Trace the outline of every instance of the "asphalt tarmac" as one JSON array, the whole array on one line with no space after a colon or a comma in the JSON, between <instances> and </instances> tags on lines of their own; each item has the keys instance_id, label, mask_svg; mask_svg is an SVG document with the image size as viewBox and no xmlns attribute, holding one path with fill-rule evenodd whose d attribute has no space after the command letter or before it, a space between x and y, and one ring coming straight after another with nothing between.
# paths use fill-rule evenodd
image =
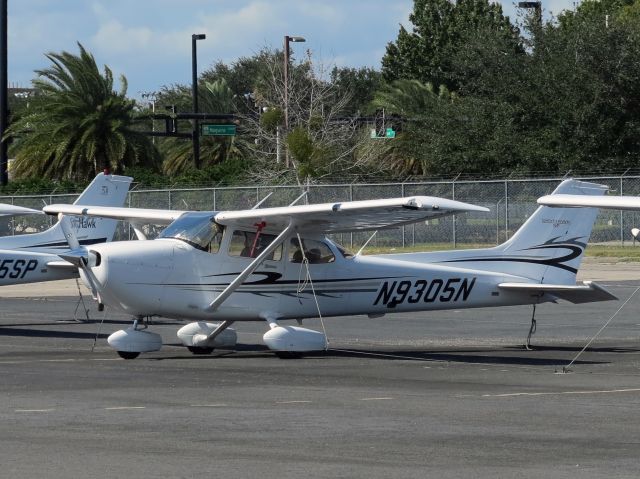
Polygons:
<instances>
[{"instance_id":1,"label":"asphalt tarmac","mask_svg":"<svg viewBox=\"0 0 640 479\"><path fill-rule=\"evenodd\" d=\"M585 344L640 286L640 281L618 281L613 274L601 282L622 300L585 305L547 304L537 307L538 327L529 352L522 347L529 328L531 306L398 315L377 319L362 317L325 319L324 326L331 343L331 351L294 360L280 360L261 345L264 324L237 324L240 345L236 351L217 351L209 356L194 356L178 345L175 332L183 323L159 318L150 328L163 335L164 349L128 362L119 358L106 344L106 335L129 324L129 318L108 311L101 325L102 313L90 311L91 321L74 322L75 283L6 289L0 310L0 477L94 478L137 477L383 478L465 477L636 478L640 476L640 294L638 291L593 344L563 373ZM319 320L304 324L321 330Z\"/></svg>"}]
</instances>

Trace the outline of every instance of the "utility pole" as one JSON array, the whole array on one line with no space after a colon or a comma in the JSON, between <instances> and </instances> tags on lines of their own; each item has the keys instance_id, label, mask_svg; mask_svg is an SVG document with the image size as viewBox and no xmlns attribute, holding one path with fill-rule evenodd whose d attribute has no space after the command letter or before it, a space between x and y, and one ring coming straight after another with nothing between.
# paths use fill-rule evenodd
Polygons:
<instances>
[{"instance_id":1,"label":"utility pole","mask_svg":"<svg viewBox=\"0 0 640 479\"><path fill-rule=\"evenodd\" d=\"M8 64L8 42L7 19L7 6L8 0L0 0L0 185L5 186L8 182L8 147L7 142L4 138L6 130L8 126L8 76L7 72Z\"/></svg>"},{"instance_id":2,"label":"utility pole","mask_svg":"<svg viewBox=\"0 0 640 479\"><path fill-rule=\"evenodd\" d=\"M289 104L289 82L290 42L306 42L305 38L298 36L293 36L285 35L284 38L284 112L285 134L288 134L289 128L289 116L288 112ZM289 166L289 153L287 149L285 162L287 169Z\"/></svg>"},{"instance_id":3,"label":"utility pole","mask_svg":"<svg viewBox=\"0 0 640 479\"><path fill-rule=\"evenodd\" d=\"M197 67L197 49L196 44L197 40L202 40L206 38L206 34L192 34L192 87L193 109L194 114L198 114L198 90ZM198 119L194 117L192 134L194 163L196 169L200 169L200 144L199 140L200 136Z\"/></svg>"}]
</instances>

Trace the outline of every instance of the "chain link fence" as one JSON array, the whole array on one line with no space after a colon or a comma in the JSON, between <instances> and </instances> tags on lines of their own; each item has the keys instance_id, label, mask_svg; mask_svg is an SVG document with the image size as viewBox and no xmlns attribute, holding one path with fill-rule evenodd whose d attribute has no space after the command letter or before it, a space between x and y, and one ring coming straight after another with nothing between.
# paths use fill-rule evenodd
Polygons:
<instances>
[{"instance_id":1,"label":"chain link fence","mask_svg":"<svg viewBox=\"0 0 640 479\"><path fill-rule=\"evenodd\" d=\"M443 248L470 245L494 245L502 243L514 233L537 207L536 201L538 197L551 193L560 182L560 178L542 179L516 179L481 181L434 181L404 183L309 185L307 198L302 200L311 203L337 202L418 195L442 197L484 206L490 209L490 213L472 213L441 218L396 229L379 231L370 244L381 247L404 247L430 243ZM215 211L252 208L267 195L272 194L260 207L289 205L302 194L301 188L294 186L256 186L188 189L142 190L129 191L126 207L186 210L211 210ZM640 225L640 213L601 210L591 237L591 243L625 244L632 241L630 229ZM54 224L55 218L42 216L21 217L0 219L0 235L13 235L41 231ZM640 176L582 177L582 179L608 185L613 194L640 196ZM0 202L39 209L50 203L72 203L77 195L0 196ZM336 241L355 249L369 238L370 233L336 234ZM120 224L116 239L126 239L135 237L127 224ZM150 238L158 232L151 228Z\"/></svg>"}]
</instances>

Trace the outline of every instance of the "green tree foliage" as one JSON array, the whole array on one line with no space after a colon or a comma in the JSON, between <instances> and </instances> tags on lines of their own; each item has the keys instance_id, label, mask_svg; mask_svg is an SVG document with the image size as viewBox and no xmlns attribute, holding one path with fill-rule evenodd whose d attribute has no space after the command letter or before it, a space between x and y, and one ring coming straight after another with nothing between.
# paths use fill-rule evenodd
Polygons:
<instances>
[{"instance_id":1,"label":"green tree foliage","mask_svg":"<svg viewBox=\"0 0 640 479\"><path fill-rule=\"evenodd\" d=\"M468 173L478 175L524 173L564 173L568 171L620 170L637 167L640 151L640 65L640 16L634 14L638 1L621 0L598 2L587 0L574 11L566 12L556 21L538 27L532 36L515 41L509 36L495 35L492 28L472 28L461 34L465 47L452 52L449 58L448 76L458 88L447 100L428 84L398 81L384 88L377 94L374 106L410 119L403 126L397 141L388 142L384 147L389 168L409 174L447 174Z\"/></svg>"},{"instance_id":2,"label":"green tree foliage","mask_svg":"<svg viewBox=\"0 0 640 479\"><path fill-rule=\"evenodd\" d=\"M343 115L357 115L365 110L369 103L373 100L375 93L383 84L383 80L381 72L368 67L357 68L341 67L334 67L331 73L330 82L335 86L338 96L349 99L343 110Z\"/></svg>"},{"instance_id":3,"label":"green tree foliage","mask_svg":"<svg viewBox=\"0 0 640 479\"><path fill-rule=\"evenodd\" d=\"M135 102L126 98L127 80L122 76L120 92L114 91L112 70L105 66L104 73L100 72L93 56L79 44L80 55L75 55L67 52L46 54L53 66L36 72L40 76L32 82L38 94L30 99L26 108L8 129L7 136L14 138L10 151L16 156L12 167L15 177L40 176L54 178L88 179L104 167L120 173L130 166L154 164L160 157L149 139L132 128Z\"/></svg>"},{"instance_id":4,"label":"green tree foliage","mask_svg":"<svg viewBox=\"0 0 640 479\"><path fill-rule=\"evenodd\" d=\"M409 18L413 26L413 31L409 32L401 26L397 40L388 44L382 63L382 73L387 81L402 79L414 79L435 85L444 85L451 90L456 90L459 86L459 79L452 75L452 56L465 47L469 32L476 30L491 31L497 36L507 39L517 37L517 30L503 14L499 3L491 3L487 0L458 0L454 2L447 0L414 0L414 8Z\"/></svg>"}]
</instances>

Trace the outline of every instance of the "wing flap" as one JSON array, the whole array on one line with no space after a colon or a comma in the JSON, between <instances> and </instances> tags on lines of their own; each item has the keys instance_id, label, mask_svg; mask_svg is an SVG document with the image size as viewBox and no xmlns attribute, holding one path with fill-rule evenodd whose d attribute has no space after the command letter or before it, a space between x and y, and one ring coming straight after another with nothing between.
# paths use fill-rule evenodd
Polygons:
<instances>
[{"instance_id":1,"label":"wing flap","mask_svg":"<svg viewBox=\"0 0 640 479\"><path fill-rule=\"evenodd\" d=\"M283 229L293 222L297 231L320 234L372 230L397 227L403 225L454 214L473 211L488 212L487 208L475 205L436 197L417 196L413 197L330 203L249 210L219 212L215 218L216 222L226 226L253 227L256 223L265 222L269 228Z\"/></svg>"},{"instance_id":2,"label":"wing flap","mask_svg":"<svg viewBox=\"0 0 640 479\"><path fill-rule=\"evenodd\" d=\"M114 219L128 221L143 222L160 225L167 225L185 213L185 211L175 210L148 209L140 208L112 207L87 206L81 205L54 204L43 207L43 211L48 214L55 215L60 213L79 216L90 216Z\"/></svg>"},{"instance_id":3,"label":"wing flap","mask_svg":"<svg viewBox=\"0 0 640 479\"><path fill-rule=\"evenodd\" d=\"M575 304L613 300L619 299L597 283L590 281L585 281L581 284L572 285L552 284L526 283L502 283L497 286L501 289L509 291L530 292L536 294L540 294L547 293L558 298L568 301Z\"/></svg>"}]
</instances>

